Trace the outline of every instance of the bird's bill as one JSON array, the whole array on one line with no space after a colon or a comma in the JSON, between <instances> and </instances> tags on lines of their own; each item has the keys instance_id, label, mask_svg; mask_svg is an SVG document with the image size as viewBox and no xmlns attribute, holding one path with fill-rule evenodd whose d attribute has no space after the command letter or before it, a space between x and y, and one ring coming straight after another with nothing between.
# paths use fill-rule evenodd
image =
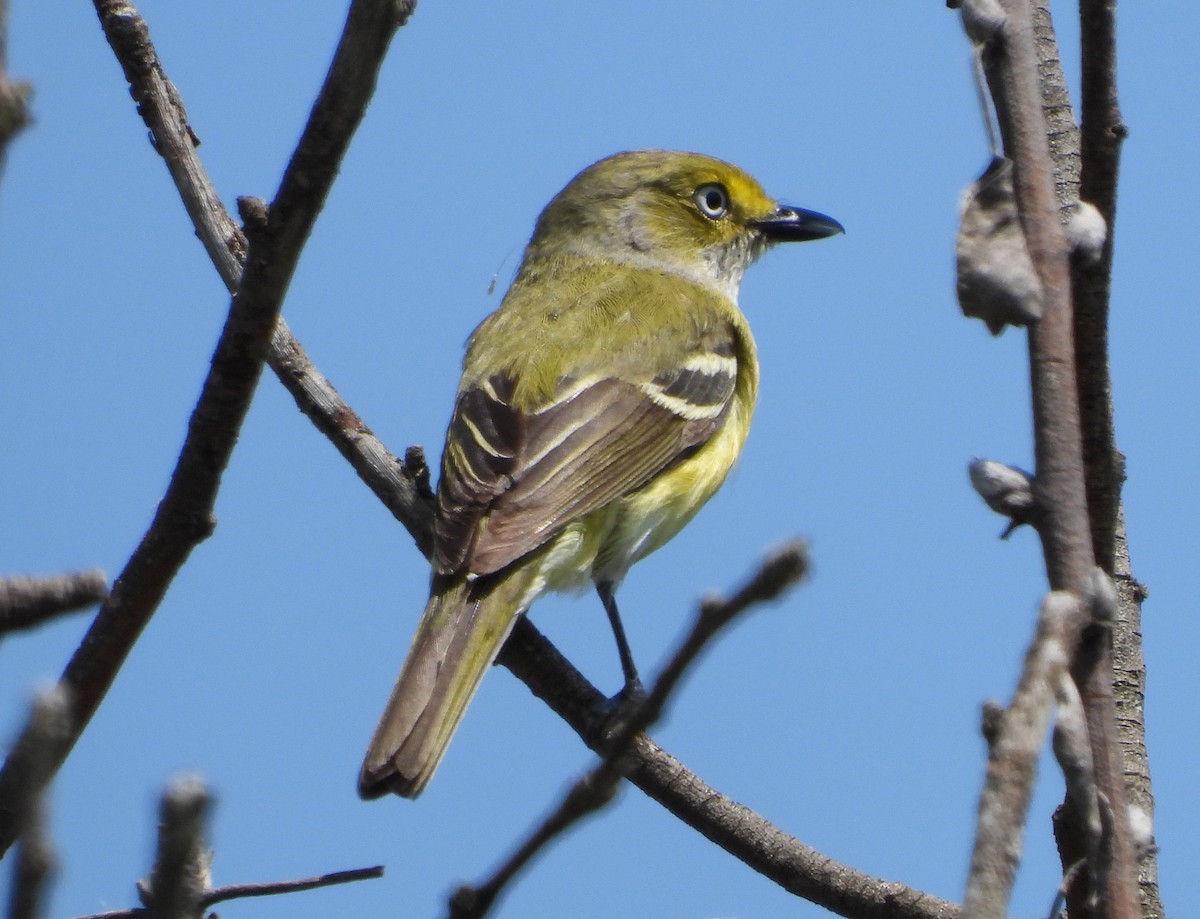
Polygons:
<instances>
[{"instance_id":1,"label":"bird's bill","mask_svg":"<svg viewBox=\"0 0 1200 919\"><path fill-rule=\"evenodd\" d=\"M780 205L773 214L752 222L753 226L760 230L768 240L775 242L817 240L844 233L844 228L836 219L814 211L786 205Z\"/></svg>"}]
</instances>

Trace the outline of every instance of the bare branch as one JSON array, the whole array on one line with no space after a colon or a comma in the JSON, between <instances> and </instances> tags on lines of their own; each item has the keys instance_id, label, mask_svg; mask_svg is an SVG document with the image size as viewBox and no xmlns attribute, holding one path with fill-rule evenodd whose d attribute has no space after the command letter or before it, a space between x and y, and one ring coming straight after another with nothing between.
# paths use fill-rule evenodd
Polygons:
<instances>
[{"instance_id":1,"label":"bare branch","mask_svg":"<svg viewBox=\"0 0 1200 919\"><path fill-rule=\"evenodd\" d=\"M1026 242L1044 291L1043 318L1028 329L1036 460L1035 498L1039 509L1037 524L1051 588L1086 595L1094 562L1093 541L1085 479L1075 349L1070 262L1072 249L1058 212L1055 170L1050 151L1039 78L1039 61L1029 0L1000 0L1004 20L983 42L981 58L995 105L1007 156L1015 163L1015 193ZM1111 803L1114 819L1109 841L1112 868L1096 911L1101 916L1131 919L1135 915L1133 850L1130 844L1124 786L1116 746L1116 728L1106 628L1088 627L1082 612L1071 628L1072 673L1083 695L1100 793Z\"/></svg>"},{"instance_id":2,"label":"bare branch","mask_svg":"<svg viewBox=\"0 0 1200 919\"><path fill-rule=\"evenodd\" d=\"M794 539L772 552L755 573L733 596L727 599L716 597L705 599L689 633L668 662L645 701L612 743L619 748L628 746L624 734L629 734L629 739L658 720L668 698L674 691L685 673L716 634L752 606L775 599L805 576L810 564L806 543Z\"/></svg>"},{"instance_id":3,"label":"bare branch","mask_svg":"<svg viewBox=\"0 0 1200 919\"><path fill-rule=\"evenodd\" d=\"M199 905L205 909L221 902L237 899L299 892L363 880L381 878L384 873L383 865L365 868L344 870L311 877L288 881L233 885L210 889L203 893L199 899ZM77 917L77 919L143 919L150 914L144 906Z\"/></svg>"},{"instance_id":4,"label":"bare branch","mask_svg":"<svg viewBox=\"0 0 1200 919\"><path fill-rule=\"evenodd\" d=\"M1074 316L1080 398L1084 424L1083 452L1087 468L1087 496L1090 510L1094 553L1101 567L1112 572L1123 469L1115 441L1108 342L1108 321L1120 151L1127 132L1118 104L1116 81L1115 1L1111 0L1082 0L1080 7L1081 43L1081 101L1079 198L1097 209L1108 230L1098 259L1073 261Z\"/></svg>"},{"instance_id":5,"label":"bare branch","mask_svg":"<svg viewBox=\"0 0 1200 919\"><path fill-rule=\"evenodd\" d=\"M1067 591L1050 592L1042 604L1036 634L1027 654L1014 697L1007 709L998 715L992 711L985 734L989 747L987 775L979 803L977 829L963 909L971 919L1004 919L1020 854L1023 829L1036 775L1037 760L1049 723L1056 688L1066 670L1074 620L1079 616L1079 599Z\"/></svg>"},{"instance_id":6,"label":"bare branch","mask_svg":"<svg viewBox=\"0 0 1200 919\"><path fill-rule=\"evenodd\" d=\"M30 577L18 576L0 579L0 635L13 631L35 627L53 618L88 607L105 599L108 592L107 578L103 571L95 569L46 577Z\"/></svg>"},{"instance_id":7,"label":"bare branch","mask_svg":"<svg viewBox=\"0 0 1200 919\"><path fill-rule=\"evenodd\" d=\"M12 139L30 123L29 103L32 93L32 86L27 82L10 80L7 74L7 61L6 56L8 5L7 0L0 0L0 171L2 171L8 146Z\"/></svg>"},{"instance_id":8,"label":"bare branch","mask_svg":"<svg viewBox=\"0 0 1200 919\"><path fill-rule=\"evenodd\" d=\"M208 536L214 525L212 511L223 471L231 455L275 332L281 306L301 249L322 206L354 130L363 115L391 37L412 9L409 5L385 0L354 0L328 75L263 225L251 228L246 264L172 479L153 521L61 679L72 691L72 733L54 758L59 766L96 710L136 640L194 546ZM157 92L146 97L157 117L179 100L163 77L144 25L132 4L118 0L97 0L96 6L107 35L124 65L136 98L152 83ZM7 767L0 771L0 853L12 845L12 773ZM187 125L178 105L173 138Z\"/></svg>"},{"instance_id":9,"label":"bare branch","mask_svg":"<svg viewBox=\"0 0 1200 919\"><path fill-rule=\"evenodd\" d=\"M363 880L381 878L384 873L383 865L332 872L321 875L287 881L229 885L205 890L196 901L201 911L221 902L237 899L278 895L305 891ZM145 906L78 917L76 919L148 919L150 912Z\"/></svg>"},{"instance_id":10,"label":"bare branch","mask_svg":"<svg viewBox=\"0 0 1200 919\"><path fill-rule=\"evenodd\" d=\"M299 892L364 880L381 878L384 873L384 867L379 865L365 868L343 870L295 880L269 883L229 885L207 891L200 899L201 905L206 908L228 900Z\"/></svg>"},{"instance_id":11,"label":"bare branch","mask_svg":"<svg viewBox=\"0 0 1200 919\"><path fill-rule=\"evenodd\" d=\"M1108 324L1120 154L1128 131L1121 113L1117 85L1116 8L1115 0L1082 0L1079 4L1081 47L1080 199L1097 208L1108 230L1099 259L1072 261L1078 384L1084 433L1083 446L1094 552L1099 565L1117 579L1121 608L1110 629L1111 668L1116 678L1108 681L1108 663L1103 663L1085 690L1085 699L1111 685L1119 729L1118 746L1129 800L1135 811L1152 822L1154 805L1145 737L1144 698L1146 677L1141 640L1141 604L1146 592L1133 576L1121 501L1125 462L1116 444L1108 343ZM1165 915L1157 887L1157 868L1152 848L1145 848L1138 866L1142 916L1151 919Z\"/></svg>"},{"instance_id":12,"label":"bare branch","mask_svg":"<svg viewBox=\"0 0 1200 919\"><path fill-rule=\"evenodd\" d=\"M69 729L69 706L62 690L56 687L38 695L32 703L28 723L10 756L16 765L18 797L14 802L14 821L20 843L9 900L8 919L36 919L41 915L45 888L56 867L56 859L44 821L44 797L52 772L53 751Z\"/></svg>"},{"instance_id":13,"label":"bare branch","mask_svg":"<svg viewBox=\"0 0 1200 919\"><path fill-rule=\"evenodd\" d=\"M200 898L208 885L212 857L205 849L205 832L211 800L204 783L199 778L190 777L177 780L168 787L162 797L157 853L150 880L139 883L139 891L149 919L200 919L203 911Z\"/></svg>"},{"instance_id":14,"label":"bare branch","mask_svg":"<svg viewBox=\"0 0 1200 919\"><path fill-rule=\"evenodd\" d=\"M245 255L246 242L227 214L195 152L200 140L189 122L186 111L175 87L166 76L149 35L148 27L133 3L123 0L93 0L106 37L127 79L133 99L150 132L151 142L167 164L202 244L222 272L235 280L229 289L233 292L241 272L240 261Z\"/></svg>"},{"instance_id":15,"label":"bare branch","mask_svg":"<svg viewBox=\"0 0 1200 919\"><path fill-rule=\"evenodd\" d=\"M1066 209L1078 200L1080 165L1079 133L1060 56L1048 0L1032 0L1032 20L1042 110L1047 129L1047 139L1050 155L1054 165L1056 197L1061 209Z\"/></svg>"},{"instance_id":16,"label":"bare branch","mask_svg":"<svg viewBox=\"0 0 1200 919\"><path fill-rule=\"evenodd\" d=\"M450 919L483 919L503 889L547 845L573 825L611 802L623 772L622 764L634 740L656 722L683 675L717 633L753 605L774 599L803 576L808 567L807 547L797 540L773 552L744 586L731 599L709 598L703 601L691 628L643 701L633 701L632 710L615 712L616 730L604 741L605 751L600 763L573 784L550 814L487 881L479 885L459 887L450 898Z\"/></svg>"},{"instance_id":17,"label":"bare branch","mask_svg":"<svg viewBox=\"0 0 1200 919\"><path fill-rule=\"evenodd\" d=\"M150 883L138 885L145 907L105 916L144 916L148 919L198 919L211 905L230 900L293 893L383 876L382 866L332 872L317 876L287 881L210 887L211 853L204 848L203 830L211 800L199 779L184 779L173 784L163 796L158 852Z\"/></svg>"},{"instance_id":18,"label":"bare branch","mask_svg":"<svg viewBox=\"0 0 1200 919\"><path fill-rule=\"evenodd\" d=\"M1103 886L1103 879L1108 867L1103 846L1104 832L1086 716L1081 696L1073 680L1065 672L1059 674L1056 689L1056 697L1058 709L1053 736L1053 749L1066 783L1066 794L1081 822L1085 845L1086 856L1083 861L1089 881L1088 902L1093 905Z\"/></svg>"},{"instance_id":19,"label":"bare branch","mask_svg":"<svg viewBox=\"0 0 1200 919\"><path fill-rule=\"evenodd\" d=\"M899 883L878 879L838 862L799 841L748 808L716 790L648 738L637 737L624 764L628 780L686 824L785 890L834 912L855 919L957 919L961 911L957 905ZM528 620L522 616L497 661L511 671L595 749L602 745L594 730L597 711L602 711L606 698L582 676Z\"/></svg>"},{"instance_id":20,"label":"bare branch","mask_svg":"<svg viewBox=\"0 0 1200 919\"><path fill-rule=\"evenodd\" d=\"M1137 813L1153 814L1153 802L1144 727L1145 666L1141 646L1140 606L1146 591L1133 577L1119 493L1124 480L1124 460L1115 442L1108 346L1108 318L1120 148L1127 131L1119 107L1116 82L1116 42L1115 1L1085 0L1079 6L1082 46L1082 128L1075 123L1047 1L1034 0L1033 19L1043 107L1059 205L1069 216L1077 207L1094 208L1104 231L1094 255L1083 254L1076 246L1071 262L1075 347L1087 499L1094 554L1099 565L1117 578L1121 608L1111 627L1112 685L1126 786ZM1156 866L1152 848L1138 864L1143 918L1164 916L1157 888ZM1107 694L1110 682L1106 662L1086 695ZM1059 834L1065 864L1080 855L1082 840L1071 841Z\"/></svg>"},{"instance_id":21,"label":"bare branch","mask_svg":"<svg viewBox=\"0 0 1200 919\"><path fill-rule=\"evenodd\" d=\"M58 861L45 822L43 802L37 801L33 807L17 846L9 904L8 919L39 919L44 913L44 904L47 897L49 884L58 867Z\"/></svg>"},{"instance_id":22,"label":"bare branch","mask_svg":"<svg viewBox=\"0 0 1200 919\"><path fill-rule=\"evenodd\" d=\"M140 112L170 173L198 235L230 294L238 289L248 244L244 234L226 211L198 156L196 133L188 121L181 98L165 74L144 22L131 4L111 3L112 14L101 13L105 32L125 72ZM431 550L432 508L415 471L398 462L316 368L281 317L270 343L267 362L306 416L330 439L362 479L411 533L426 556ZM378 34L379 30L401 26L416 4L407 0L381 1L371 4L362 3L378 21L363 23L356 33ZM361 50L364 62L383 51L368 47Z\"/></svg>"},{"instance_id":23,"label":"bare branch","mask_svg":"<svg viewBox=\"0 0 1200 919\"><path fill-rule=\"evenodd\" d=\"M1006 22L983 53L985 72L995 101L1007 155L1014 161L1014 189L1026 242L1044 291L1043 317L1029 328L1030 366L1034 410L1037 498L1045 512L1039 526L1051 587L1084 593L1092 562L1080 443L1078 403L1074 385L1074 352L1071 319L1068 240L1060 221L1040 99L1028 0L1003 0Z\"/></svg>"},{"instance_id":24,"label":"bare branch","mask_svg":"<svg viewBox=\"0 0 1200 919\"><path fill-rule=\"evenodd\" d=\"M144 906L98 914L81 919L199 919L210 906L229 900L292 893L383 876L383 866L341 871L289 881L210 887L212 853L205 848L204 835L211 799L202 781L196 777L176 780L165 792L162 799L158 849L150 880L139 882L138 889Z\"/></svg>"},{"instance_id":25,"label":"bare branch","mask_svg":"<svg viewBox=\"0 0 1200 919\"><path fill-rule=\"evenodd\" d=\"M39 919L44 913L44 903L47 898L48 886L58 867L58 861L45 823L44 804L39 800L33 806L17 845L9 903L8 919Z\"/></svg>"},{"instance_id":26,"label":"bare branch","mask_svg":"<svg viewBox=\"0 0 1200 919\"><path fill-rule=\"evenodd\" d=\"M597 812L610 802L614 796L620 774L600 767L590 771L575 781L548 816L497 870L486 882L476 885L461 885L450 895L448 915L451 919L482 919L490 910L496 899L507 885L528 865L537 854L570 827L589 815Z\"/></svg>"},{"instance_id":27,"label":"bare branch","mask_svg":"<svg viewBox=\"0 0 1200 919\"><path fill-rule=\"evenodd\" d=\"M429 474L421 448L409 448L403 462L398 461L315 366L281 319L276 330L268 357L268 363L292 396L300 409L334 445L363 481L400 523L408 529L422 554L428 557L432 551L433 495L429 485Z\"/></svg>"}]
</instances>

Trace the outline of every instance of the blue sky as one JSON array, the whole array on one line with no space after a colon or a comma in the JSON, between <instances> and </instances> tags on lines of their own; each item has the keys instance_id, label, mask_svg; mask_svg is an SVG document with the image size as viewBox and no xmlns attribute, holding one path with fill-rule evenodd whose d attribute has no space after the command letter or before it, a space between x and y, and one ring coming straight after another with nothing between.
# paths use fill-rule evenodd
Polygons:
<instances>
[{"instance_id":1,"label":"blue sky","mask_svg":"<svg viewBox=\"0 0 1200 919\"><path fill-rule=\"evenodd\" d=\"M957 196L988 159L959 22L941 3L706 3L424 3L395 41L376 96L293 281L284 314L313 359L394 453L419 442L438 456L466 335L497 303L539 210L580 167L621 148L664 147L704 151L741 164L781 199L837 216L847 236L772 252L748 274L741 301L758 338L764 376L758 415L742 461L719 496L677 540L633 571L620 596L635 655L651 675L680 635L700 594L733 587L771 545L796 534L812 540L815 570L806 587L742 622L696 668L654 736L705 779L833 858L954 900L961 896L985 751L977 729L980 702L1009 696L1045 582L1033 533L996 540L1002 524L970 492L965 466L976 454L1028 467L1031 453L1024 340L960 318L952 294ZM64 917L133 905L133 882L149 870L158 790L177 773L200 772L215 788L215 883L275 880L383 862L386 879L320 892L226 905L228 916L438 915L452 886L488 873L591 759L576 738L504 670L490 674L440 772L420 801L358 802L353 783L362 753L426 597L427 568L410 541L269 375L264 377L219 497L217 532L193 554L52 791L53 829L64 865L49 914ZM8 69L35 84L35 125L12 146L0 187L0 431L0 572L29 573L102 566L114 577L150 521L175 459L229 301L152 149L89 3L13 1ZM1118 440L1128 459L1126 506L1135 571L1152 592L1145 609L1149 730L1164 903L1176 916L1200 912L1193 874L1200 843L1195 605L1197 397L1195 117L1200 70L1192 45L1200 13L1179 3L1120 8L1121 103L1131 130L1122 161L1112 333ZM223 199L273 194L341 29L342 4L261 2L228 7L149 0L139 5L202 142L200 153ZM560 841L502 901L497 915L816 916L824 913L775 888L629 788L613 808ZM57 676L86 626L81 616L0 645L0 737L12 737L33 686ZM621 675L598 601L590 596L543 600L533 619L604 690L616 690ZM1047 911L1059 871L1048 828L1062 781L1048 768L1040 779L1012 914L1032 917ZM1073 6L1055 9L1074 86Z\"/></svg>"}]
</instances>

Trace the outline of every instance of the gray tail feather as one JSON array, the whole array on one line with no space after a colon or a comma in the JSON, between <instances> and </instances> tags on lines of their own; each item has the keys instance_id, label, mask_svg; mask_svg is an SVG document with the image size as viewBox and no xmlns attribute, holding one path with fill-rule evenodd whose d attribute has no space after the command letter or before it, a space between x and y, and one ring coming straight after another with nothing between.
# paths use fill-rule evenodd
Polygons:
<instances>
[{"instance_id":1,"label":"gray tail feather","mask_svg":"<svg viewBox=\"0 0 1200 919\"><path fill-rule=\"evenodd\" d=\"M458 581L431 596L406 659L369 746L358 779L358 793L364 799L373 799L390 792L409 798L417 797L432 777L486 671L494 661L521 612L519 589L528 577L508 577L482 591L477 582Z\"/></svg>"}]
</instances>

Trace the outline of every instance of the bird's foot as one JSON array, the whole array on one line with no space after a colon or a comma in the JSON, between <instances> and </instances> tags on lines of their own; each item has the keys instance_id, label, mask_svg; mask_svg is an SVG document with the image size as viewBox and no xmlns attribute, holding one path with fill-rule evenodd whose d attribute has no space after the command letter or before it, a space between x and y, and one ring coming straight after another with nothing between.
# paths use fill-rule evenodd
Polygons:
<instances>
[{"instance_id":1,"label":"bird's foot","mask_svg":"<svg viewBox=\"0 0 1200 919\"><path fill-rule=\"evenodd\" d=\"M621 691L599 704L593 712L587 738L589 745L597 749L605 749L613 738L621 732L646 701L647 694L640 680L636 676L625 684Z\"/></svg>"}]
</instances>

